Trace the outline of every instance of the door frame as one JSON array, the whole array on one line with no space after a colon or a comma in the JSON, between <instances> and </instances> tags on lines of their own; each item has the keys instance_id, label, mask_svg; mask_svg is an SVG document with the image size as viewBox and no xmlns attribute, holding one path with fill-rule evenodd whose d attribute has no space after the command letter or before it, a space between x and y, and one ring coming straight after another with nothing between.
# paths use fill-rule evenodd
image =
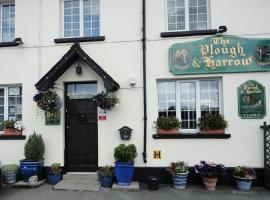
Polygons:
<instances>
[{"instance_id":1,"label":"door frame","mask_svg":"<svg viewBox=\"0 0 270 200\"><path fill-rule=\"evenodd\" d=\"M66 122L67 118L66 115L67 111L66 107L67 97L67 85L70 84L82 84L95 83L97 86L97 92L98 90L98 82L96 81L68 81L63 83L64 85L64 124L63 122L64 126L64 171L67 172L67 153L66 148L67 134L66 136L67 129ZM98 143L99 145L98 122L98 109L97 112L97 169L98 171L99 163L99 147Z\"/></svg>"}]
</instances>

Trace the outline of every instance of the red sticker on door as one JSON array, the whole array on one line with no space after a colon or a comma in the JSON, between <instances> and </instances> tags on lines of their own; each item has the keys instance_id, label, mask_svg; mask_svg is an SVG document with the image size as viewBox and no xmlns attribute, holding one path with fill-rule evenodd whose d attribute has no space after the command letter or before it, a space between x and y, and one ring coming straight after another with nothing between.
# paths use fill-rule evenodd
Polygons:
<instances>
[{"instance_id":1,"label":"red sticker on door","mask_svg":"<svg viewBox=\"0 0 270 200\"><path fill-rule=\"evenodd\" d=\"M99 120L107 120L107 116L99 116Z\"/></svg>"}]
</instances>

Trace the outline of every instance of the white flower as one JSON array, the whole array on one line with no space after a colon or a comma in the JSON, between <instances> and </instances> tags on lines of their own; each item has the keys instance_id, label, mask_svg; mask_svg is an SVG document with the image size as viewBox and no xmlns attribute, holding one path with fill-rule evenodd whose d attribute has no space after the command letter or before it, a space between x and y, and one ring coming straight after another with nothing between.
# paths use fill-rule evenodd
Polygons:
<instances>
[{"instance_id":1,"label":"white flower","mask_svg":"<svg viewBox=\"0 0 270 200\"><path fill-rule=\"evenodd\" d=\"M24 125L22 121L16 121L14 124L14 128L20 131L24 130L25 126L24 128Z\"/></svg>"}]
</instances>

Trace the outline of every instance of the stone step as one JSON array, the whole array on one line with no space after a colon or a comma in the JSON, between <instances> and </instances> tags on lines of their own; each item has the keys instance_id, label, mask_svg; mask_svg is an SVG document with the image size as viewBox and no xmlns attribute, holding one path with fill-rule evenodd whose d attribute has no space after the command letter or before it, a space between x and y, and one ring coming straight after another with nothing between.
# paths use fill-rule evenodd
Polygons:
<instances>
[{"instance_id":1,"label":"stone step","mask_svg":"<svg viewBox=\"0 0 270 200\"><path fill-rule=\"evenodd\" d=\"M98 175L97 173L93 174L72 174L68 173L68 174L63 175L63 180L81 180L94 181L98 181Z\"/></svg>"}]
</instances>

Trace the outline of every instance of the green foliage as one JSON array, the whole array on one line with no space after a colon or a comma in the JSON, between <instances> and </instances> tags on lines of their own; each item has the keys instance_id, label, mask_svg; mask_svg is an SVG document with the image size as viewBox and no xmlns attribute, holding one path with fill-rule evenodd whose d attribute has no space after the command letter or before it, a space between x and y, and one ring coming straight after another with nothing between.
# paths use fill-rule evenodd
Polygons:
<instances>
[{"instance_id":1,"label":"green foliage","mask_svg":"<svg viewBox=\"0 0 270 200\"><path fill-rule=\"evenodd\" d=\"M137 156L136 146L133 144L128 145L122 144L118 145L120 146L115 147L114 152L114 156L116 161L119 162L134 162L134 160Z\"/></svg>"},{"instance_id":2,"label":"green foliage","mask_svg":"<svg viewBox=\"0 0 270 200\"><path fill-rule=\"evenodd\" d=\"M238 166L236 167L235 167L233 172L233 176L237 178L248 179L256 179L256 174L255 170L251 167L245 166Z\"/></svg>"},{"instance_id":3,"label":"green foliage","mask_svg":"<svg viewBox=\"0 0 270 200\"><path fill-rule=\"evenodd\" d=\"M43 159L43 155L45 150L45 146L41 135L37 134L34 132L33 134L29 136L28 140L25 145L24 150L25 158L28 160L35 161L39 161Z\"/></svg>"},{"instance_id":4,"label":"green foliage","mask_svg":"<svg viewBox=\"0 0 270 200\"><path fill-rule=\"evenodd\" d=\"M5 129L14 129L14 127L15 121L13 120L7 120L3 122L4 128Z\"/></svg>"},{"instance_id":5,"label":"green foliage","mask_svg":"<svg viewBox=\"0 0 270 200\"><path fill-rule=\"evenodd\" d=\"M174 116L163 116L159 117L155 123L156 123L156 127L160 129L170 130L175 128L179 128L181 127L181 123L178 118L177 118Z\"/></svg>"},{"instance_id":6,"label":"green foliage","mask_svg":"<svg viewBox=\"0 0 270 200\"><path fill-rule=\"evenodd\" d=\"M114 171L112 167L107 165L108 166L102 167L101 167L99 171L99 175L103 177L113 177L114 173Z\"/></svg>"},{"instance_id":7,"label":"green foliage","mask_svg":"<svg viewBox=\"0 0 270 200\"><path fill-rule=\"evenodd\" d=\"M3 173L14 172L15 170L16 174L19 170L19 166L15 164L12 164L8 165L4 165L3 168Z\"/></svg>"},{"instance_id":8,"label":"green foliage","mask_svg":"<svg viewBox=\"0 0 270 200\"><path fill-rule=\"evenodd\" d=\"M49 168L49 172L51 173L58 174L62 172L60 171L62 171L60 167L61 167L61 164L59 163L53 163Z\"/></svg>"},{"instance_id":9,"label":"green foliage","mask_svg":"<svg viewBox=\"0 0 270 200\"><path fill-rule=\"evenodd\" d=\"M199 118L199 121L198 126L201 130L205 129L207 130L224 129L227 127L227 122L222 115L214 113L206 113L203 117Z\"/></svg>"},{"instance_id":10,"label":"green foliage","mask_svg":"<svg viewBox=\"0 0 270 200\"><path fill-rule=\"evenodd\" d=\"M186 162L181 161L179 162L173 163L172 161L171 165L172 166L166 169L171 175L173 175L181 173L186 173L188 172L188 168L186 164L184 163Z\"/></svg>"}]
</instances>

